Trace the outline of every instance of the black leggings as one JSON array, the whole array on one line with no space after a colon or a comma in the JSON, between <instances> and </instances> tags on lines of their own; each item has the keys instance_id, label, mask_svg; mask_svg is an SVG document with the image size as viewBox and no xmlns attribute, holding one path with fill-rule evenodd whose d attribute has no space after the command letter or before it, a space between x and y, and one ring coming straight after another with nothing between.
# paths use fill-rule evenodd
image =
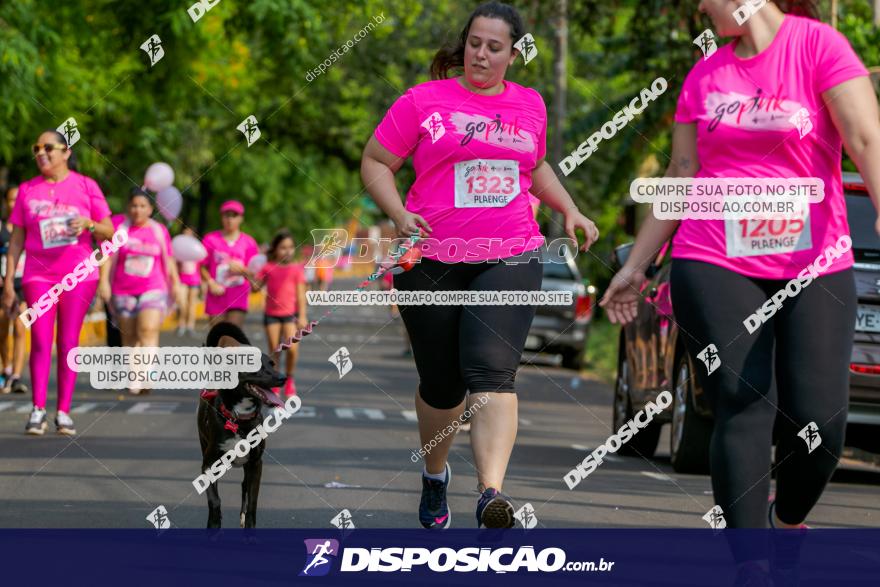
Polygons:
<instances>
[{"instance_id":1,"label":"black leggings","mask_svg":"<svg viewBox=\"0 0 880 587\"><path fill-rule=\"evenodd\" d=\"M439 409L452 409L463 401L467 392L513 392L516 373L536 307L523 305L494 306L412 305L400 307L400 313L409 335L420 380L418 393L429 406ZM497 290L540 290L543 272L538 259L534 258L527 262L511 265L496 261L473 263L445 263L425 258L409 271L394 277L394 287L400 291Z\"/></svg>"},{"instance_id":2,"label":"black leggings","mask_svg":"<svg viewBox=\"0 0 880 587\"><path fill-rule=\"evenodd\" d=\"M784 523L801 523L820 497L837 464L843 446L848 403L849 371L857 304L853 271L850 269L818 277L793 298L785 298L781 309L751 335L742 322L789 281L751 278L705 262L674 259L671 270L671 291L674 313L691 358L712 342L717 347L721 365L709 376L701 361L694 361L697 376L711 404L715 421L710 450L712 482L716 503L722 507L728 527L767 527L770 480L772 430L778 411L776 460L777 492L776 514ZM822 443L811 454L797 433L812 421L817 424ZM771 374L775 369L776 390L771 393Z\"/></svg>"}]
</instances>

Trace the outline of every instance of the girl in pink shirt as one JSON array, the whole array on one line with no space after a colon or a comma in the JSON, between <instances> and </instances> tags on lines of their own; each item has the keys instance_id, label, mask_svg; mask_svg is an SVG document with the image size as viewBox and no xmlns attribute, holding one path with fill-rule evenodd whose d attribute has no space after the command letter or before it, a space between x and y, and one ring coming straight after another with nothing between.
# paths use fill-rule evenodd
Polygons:
<instances>
[{"instance_id":1,"label":"girl in pink shirt","mask_svg":"<svg viewBox=\"0 0 880 587\"><path fill-rule=\"evenodd\" d=\"M395 222L400 238L420 233L427 238L420 264L393 279L399 290L540 290L542 274L538 249L543 243L528 196L530 192L551 208L565 215L565 231L574 240L576 228L586 232L586 248L599 236L594 224L580 213L546 161L546 106L537 91L504 79L520 52L512 46L526 34L520 15L509 5L493 2L480 5L467 21L455 46L441 48L431 66L433 80L412 87L394 102L365 148L361 168L364 185L379 206ZM478 526L511 527L514 523L512 502L501 491L517 428L517 401L514 384L526 337L535 312L535 306L425 306L399 307L411 341L420 381L416 401L421 440L433 446L425 452L419 519L424 528L448 528L451 519L446 497L450 474L447 458L454 434L433 445L435 435L461 418L467 404L475 407L470 438L475 458L480 495L475 513ZM416 176L403 206L393 176L411 156ZM496 248L475 246L493 239L500 243ZM464 75L447 77L452 68Z\"/></svg>"},{"instance_id":2,"label":"girl in pink shirt","mask_svg":"<svg viewBox=\"0 0 880 587\"><path fill-rule=\"evenodd\" d=\"M113 221L116 230L126 230L128 235L127 243L119 249L113 262L101 266L101 281L99 288L103 299L112 292L110 305L121 333L123 346L130 347L159 347L159 333L161 325L174 299L173 294L178 285L177 268L172 256L170 236L165 226L151 218L154 209L150 196L140 188L133 188L129 197L126 215L114 217ZM129 392L136 394L147 391L134 386Z\"/></svg>"},{"instance_id":3,"label":"girl in pink shirt","mask_svg":"<svg viewBox=\"0 0 880 587\"><path fill-rule=\"evenodd\" d=\"M23 251L28 255L22 279L22 288L28 307L18 318L31 325L31 342L30 364L33 399L33 410L26 426L27 434L42 435L46 429L46 402L52 343L57 323L57 364L58 402L55 423L58 434L73 435L76 431L69 413L77 374L68 368L66 358L69 351L77 346L84 317L94 297L98 282L98 271L77 276L76 282L67 276L94 251L93 239L108 240L113 234L109 208L103 194L95 181L75 171L75 159L64 135L48 129L40 135L32 150L41 175L21 184L10 219L14 227L8 251L2 305L10 315L18 305L14 284L17 266Z\"/></svg>"},{"instance_id":4,"label":"girl in pink shirt","mask_svg":"<svg viewBox=\"0 0 880 587\"><path fill-rule=\"evenodd\" d=\"M251 287L248 281L253 278L247 267L248 262L259 253L258 245L252 237L240 231L240 227L243 221L244 207L239 201L232 200L222 203L220 209L222 230L209 233L202 240L208 256L201 262L201 277L207 282L208 290L206 297L205 311L211 318L211 325L224 321L229 321L242 327L248 307L248 296Z\"/></svg>"},{"instance_id":5,"label":"girl in pink shirt","mask_svg":"<svg viewBox=\"0 0 880 587\"><path fill-rule=\"evenodd\" d=\"M267 254L268 261L258 272L253 284L254 292L266 286L267 293L264 319L269 353L274 353L282 338L287 339L293 336L296 330L305 328L308 324L306 308L306 285L302 265L294 262L295 245L292 236L286 231L281 231L274 237ZM295 369L299 345L291 345L287 351L285 396L296 395L296 390L293 376Z\"/></svg>"},{"instance_id":6,"label":"girl in pink shirt","mask_svg":"<svg viewBox=\"0 0 880 587\"><path fill-rule=\"evenodd\" d=\"M646 220L626 263L612 281L601 302L612 322L631 322L639 307L639 289L646 283L645 270L664 242L674 235L670 282L674 317L692 362L682 361L680 386L695 375L712 407L714 426L709 454L715 503L722 508L727 527L799 527L817 502L835 468L843 446L849 393L849 371L857 304L841 170L842 142L861 172L876 207L880 193L880 128L876 98L863 65L841 33L817 20L811 2L786 2L792 12L786 15L772 1L765 4L739 25L733 10L751 12L745 2L703 0L699 8L710 16L717 34L736 38L706 58L700 57L685 79L677 104L668 177L819 178L824 182L824 200L809 204L808 213L779 220ZM768 509L773 422L778 424L776 455L777 496ZM696 359L712 343L717 351L712 372ZM810 427L821 437L821 447L809 451L801 434ZM775 373L776 389L770 387Z\"/></svg>"}]
</instances>

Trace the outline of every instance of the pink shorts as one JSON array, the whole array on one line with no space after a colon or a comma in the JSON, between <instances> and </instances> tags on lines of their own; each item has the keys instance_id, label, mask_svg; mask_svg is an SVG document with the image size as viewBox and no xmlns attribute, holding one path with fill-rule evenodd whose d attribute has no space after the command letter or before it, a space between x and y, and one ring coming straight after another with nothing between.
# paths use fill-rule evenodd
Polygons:
<instances>
[{"instance_id":1,"label":"pink shorts","mask_svg":"<svg viewBox=\"0 0 880 587\"><path fill-rule=\"evenodd\" d=\"M164 290L150 290L139 295L113 295L111 301L116 314L121 317L128 318L137 315L140 311L150 309L157 309L164 313L168 307L167 292Z\"/></svg>"}]
</instances>

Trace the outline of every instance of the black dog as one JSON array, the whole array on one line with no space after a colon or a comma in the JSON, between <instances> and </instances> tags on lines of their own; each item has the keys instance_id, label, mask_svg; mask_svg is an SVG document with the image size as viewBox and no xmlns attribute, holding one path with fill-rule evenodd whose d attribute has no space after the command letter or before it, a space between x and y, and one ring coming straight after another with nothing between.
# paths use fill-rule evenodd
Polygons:
<instances>
[{"instance_id":1,"label":"black dog","mask_svg":"<svg viewBox=\"0 0 880 587\"><path fill-rule=\"evenodd\" d=\"M202 392L197 413L199 437L203 456L202 471L206 471L239 441L243 439L262 422L261 406L280 407L284 405L271 388L283 386L287 377L275 371L275 363L263 352L261 369L253 373L238 373L238 386L232 389L208 390ZM240 525L244 528L254 528L256 524L256 511L262 471L262 455L265 448L265 440L260 440L259 444L251 449L247 455L232 462L233 466L243 466L242 499ZM212 328L207 336L206 347L231 347L251 344L240 327L228 322L221 322ZM221 502L216 480L206 487L209 512L207 528L221 528Z\"/></svg>"}]
</instances>

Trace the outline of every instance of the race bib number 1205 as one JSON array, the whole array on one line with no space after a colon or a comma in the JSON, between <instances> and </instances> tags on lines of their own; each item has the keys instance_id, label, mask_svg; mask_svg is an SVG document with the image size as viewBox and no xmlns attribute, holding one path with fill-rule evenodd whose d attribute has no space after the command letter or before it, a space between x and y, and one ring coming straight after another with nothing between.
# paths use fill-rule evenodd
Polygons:
<instances>
[{"instance_id":1,"label":"race bib number 1205","mask_svg":"<svg viewBox=\"0 0 880 587\"><path fill-rule=\"evenodd\" d=\"M812 246L809 214L795 218L763 219L730 219L725 221L727 252L728 258L777 254L786 253L808 249Z\"/></svg>"}]
</instances>

